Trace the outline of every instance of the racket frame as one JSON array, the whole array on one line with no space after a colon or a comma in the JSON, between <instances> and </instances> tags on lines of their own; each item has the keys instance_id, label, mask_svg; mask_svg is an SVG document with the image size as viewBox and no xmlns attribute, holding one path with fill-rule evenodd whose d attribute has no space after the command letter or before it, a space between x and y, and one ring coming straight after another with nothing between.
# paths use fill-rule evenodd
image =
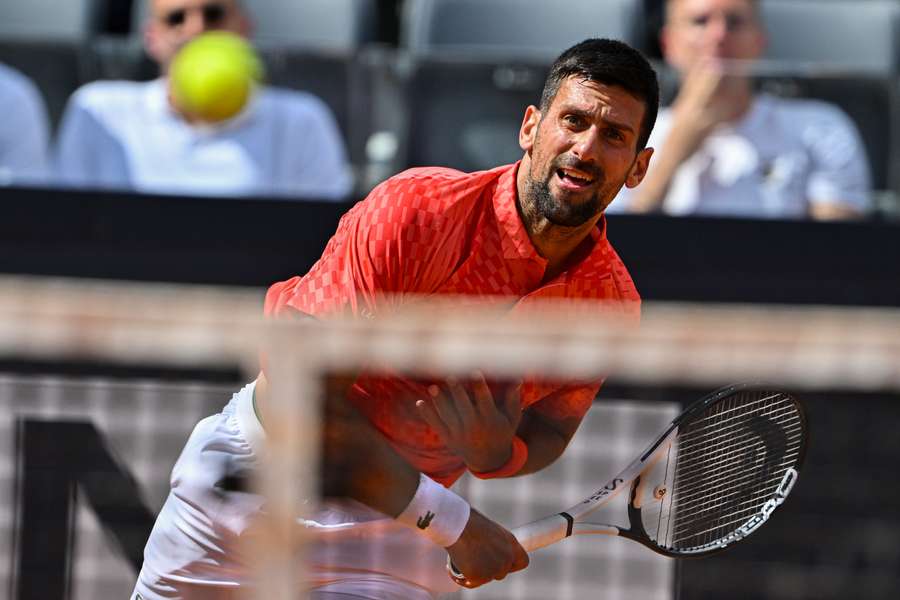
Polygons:
<instances>
[{"instance_id":1,"label":"racket frame","mask_svg":"<svg viewBox=\"0 0 900 600\"><path fill-rule=\"evenodd\" d=\"M510 530L528 553L575 535L608 535L625 537L641 544L659 554L674 558L687 558L705 556L718 552L748 536L766 522L778 506L782 504L796 482L799 469L804 462L809 435L807 419L803 405L794 395L759 382L735 384L723 387L694 402L674 419L658 437L629 465L595 492L577 504L562 512L539 519ZM777 391L789 396L797 408L801 421L803 440L794 466L788 468L775 492L754 515L727 536L705 545L684 550L672 551L652 541L644 530L639 508L635 504L641 484L641 476L655 465L675 440L681 425L698 413L734 394L757 390ZM623 527L610 524L587 522L583 519L611 501L630 485L628 516L631 527ZM464 586L465 578L448 559L448 571L453 579Z\"/></svg>"},{"instance_id":2,"label":"racket frame","mask_svg":"<svg viewBox=\"0 0 900 600\"><path fill-rule=\"evenodd\" d=\"M799 468L803 463L808 442L808 425L803 405L791 394L787 394L796 405L800 415L804 438L795 465L788 469L777 489L758 511L731 534L715 542L694 548L673 551L655 543L647 536L640 518L640 509L635 505L642 474L652 468L674 441L682 424L711 406L734 394L757 390L779 391L775 387L756 382L729 385L719 389L694 402L674 419L659 437L654 441L629 465L590 496L564 511L517 527L511 531L526 551L531 552L573 535L609 535L626 537L641 544L662 555L679 558L704 556L722 550L749 535L761 526L784 501L796 482ZM630 485L630 497L628 503L629 527L587 522L583 519L611 501Z\"/></svg>"}]
</instances>

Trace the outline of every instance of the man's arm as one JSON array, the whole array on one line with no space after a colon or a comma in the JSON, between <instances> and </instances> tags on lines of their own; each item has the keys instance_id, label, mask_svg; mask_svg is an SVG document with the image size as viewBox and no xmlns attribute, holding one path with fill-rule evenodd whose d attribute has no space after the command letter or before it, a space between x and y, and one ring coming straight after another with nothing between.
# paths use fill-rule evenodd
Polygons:
<instances>
[{"instance_id":1,"label":"man's arm","mask_svg":"<svg viewBox=\"0 0 900 600\"><path fill-rule=\"evenodd\" d=\"M429 389L431 398L416 403L423 417L449 447L461 457L470 471L477 477L486 478L518 476L539 471L554 462L564 451L578 427L597 390L597 386L581 386L560 390L522 412L518 387L510 389L498 403L482 375L477 375L469 388L451 380L447 383L446 390Z\"/></svg>"},{"instance_id":2,"label":"man's arm","mask_svg":"<svg viewBox=\"0 0 900 600\"><path fill-rule=\"evenodd\" d=\"M819 221L852 220L864 218L873 209L871 168L868 163L865 148L860 134L852 119L837 106L820 102L813 102L808 105L796 120L805 123L802 134L812 160L807 187L810 217Z\"/></svg>"},{"instance_id":3,"label":"man's arm","mask_svg":"<svg viewBox=\"0 0 900 600\"><path fill-rule=\"evenodd\" d=\"M397 454L387 441L347 399L346 392L354 377L343 377L330 384L325 404L323 436L322 483L323 495L353 498L391 517L403 519L414 499L427 506L429 502L447 505L444 501L459 502L454 493L433 482L429 483L429 498L421 499L422 475ZM493 580L503 579L508 574L525 568L529 562L527 554L512 534L472 508L464 527L456 540L445 547L453 563L466 577L466 587L476 587ZM262 374L257 384L256 404L264 423L266 418L267 382ZM439 513L428 519L439 519Z\"/></svg>"},{"instance_id":4,"label":"man's arm","mask_svg":"<svg viewBox=\"0 0 900 600\"><path fill-rule=\"evenodd\" d=\"M865 217L866 213L855 206L839 202L825 203L812 203L810 210L810 215L814 220L823 221L858 220Z\"/></svg>"},{"instance_id":5,"label":"man's arm","mask_svg":"<svg viewBox=\"0 0 900 600\"><path fill-rule=\"evenodd\" d=\"M524 465L517 475L523 475L532 473L542 470L551 464L562 455L578 428L583 418L574 416L561 418L547 416L534 409L525 411L523 418L518 430L518 434L525 442L528 448L528 458Z\"/></svg>"},{"instance_id":6,"label":"man's arm","mask_svg":"<svg viewBox=\"0 0 900 600\"><path fill-rule=\"evenodd\" d=\"M746 107L749 94L744 88L749 84L743 78L725 73L721 67L702 63L686 74L671 110L671 125L669 132L654 155L654 162L641 184L634 191L634 198L628 209L634 212L653 212L661 209L670 186L681 164L693 155L713 130L721 123L737 118Z\"/></svg>"},{"instance_id":7,"label":"man's arm","mask_svg":"<svg viewBox=\"0 0 900 600\"><path fill-rule=\"evenodd\" d=\"M38 90L31 81L15 73L1 83L6 85L6 95L0 107L4 118L0 122L0 177L4 177L4 171L8 170L14 178L30 182L42 181L46 176L48 165L49 125L45 106ZM0 71L0 77L6 75Z\"/></svg>"},{"instance_id":8,"label":"man's arm","mask_svg":"<svg viewBox=\"0 0 900 600\"><path fill-rule=\"evenodd\" d=\"M57 137L52 159L55 180L61 184L74 186L131 187L130 172L122 142L114 138L111 132L88 107L88 101L94 94L104 92L88 85L74 92L68 102L62 119Z\"/></svg>"}]
</instances>

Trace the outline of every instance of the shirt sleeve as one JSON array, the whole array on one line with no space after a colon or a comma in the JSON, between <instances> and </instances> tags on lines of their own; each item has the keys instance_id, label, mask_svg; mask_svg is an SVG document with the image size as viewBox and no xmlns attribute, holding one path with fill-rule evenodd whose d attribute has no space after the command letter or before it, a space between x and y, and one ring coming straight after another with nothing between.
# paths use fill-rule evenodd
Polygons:
<instances>
[{"instance_id":1,"label":"shirt sleeve","mask_svg":"<svg viewBox=\"0 0 900 600\"><path fill-rule=\"evenodd\" d=\"M14 181L28 183L39 183L46 178L49 165L48 149L49 143L49 126L45 106L38 90L29 80L15 76L2 82L6 88L0 107L3 116L0 120L0 172L4 171Z\"/></svg>"},{"instance_id":2,"label":"shirt sleeve","mask_svg":"<svg viewBox=\"0 0 900 600\"><path fill-rule=\"evenodd\" d=\"M850 118L837 107L818 102L812 107L809 121L803 135L810 152L812 163L807 192L810 202L825 204L837 203L847 205L865 213L872 209L871 190L872 182L865 150L859 133Z\"/></svg>"},{"instance_id":3,"label":"shirt sleeve","mask_svg":"<svg viewBox=\"0 0 900 600\"><path fill-rule=\"evenodd\" d=\"M432 201L429 182L396 176L376 187L364 201L359 203L342 218L335 234L328 243L322 256L306 275L273 285L267 294L266 313L274 316L291 309L315 316L342 314L369 317L394 309L407 297L433 293L449 276L460 259L462 248L457 239L464 234L464 225L458 208L443 209Z\"/></svg>"},{"instance_id":4,"label":"shirt sleeve","mask_svg":"<svg viewBox=\"0 0 900 600\"><path fill-rule=\"evenodd\" d=\"M310 94L299 95L284 95L285 100L293 105L288 108L291 115L287 130L287 143L282 153L287 163L277 185L283 193L321 200L342 201L350 196L353 186L353 179L342 135L334 116L326 104Z\"/></svg>"},{"instance_id":5,"label":"shirt sleeve","mask_svg":"<svg viewBox=\"0 0 900 600\"><path fill-rule=\"evenodd\" d=\"M87 100L88 89L83 88L75 92L68 102L60 126L53 158L53 169L56 180L59 184L85 187L89 186L126 188L130 187L129 171L122 144L111 135L107 128L93 112Z\"/></svg>"}]
</instances>

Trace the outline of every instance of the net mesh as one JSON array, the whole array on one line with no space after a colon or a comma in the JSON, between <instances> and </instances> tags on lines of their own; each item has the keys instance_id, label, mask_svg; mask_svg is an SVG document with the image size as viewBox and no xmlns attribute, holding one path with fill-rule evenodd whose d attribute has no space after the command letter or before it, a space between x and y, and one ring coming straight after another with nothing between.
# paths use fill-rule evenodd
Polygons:
<instances>
[{"instance_id":1,"label":"net mesh","mask_svg":"<svg viewBox=\"0 0 900 600\"><path fill-rule=\"evenodd\" d=\"M585 380L612 373L616 380L605 388L564 457L541 474L504 481L461 480L456 488L485 514L510 527L550 514L585 497L631 460L681 410L684 394L659 394L661 386L707 390L732 382L761 380L809 394L820 390L894 394L900 389L900 316L897 311L862 309L646 305L641 329L625 328L620 322L569 307L550 307L537 319L503 319L496 310L462 312L426 306L373 320L265 324L260 318L261 294L253 290L118 285L18 278L0 280L0 355L6 374L0 384L5 444L0 479L8 491L0 512L0 589L21 590L27 532L23 528L25 487L21 479L26 451L22 433L25 421L84 421L99 431L109 455L136 479L142 502L153 515L160 508L172 466L196 421L224 406L239 383L192 379L171 383L151 375L96 375L97 367L150 366L156 369L239 368L241 382L255 377L259 346L268 347L273 371L283 374L274 404L279 425L270 432L274 460L265 489L272 505L272 529L262 537L269 586L259 597L298 597L294 568L303 533L287 535L277 526L296 517L298 504L315 490L283 483L312 480L317 456L316 407L292 399L320 397L323 375L373 365L418 376L468 375L474 368L501 379L537 375L556 380ZM594 596L601 584L604 598L674 598L680 583L675 564L623 539L573 539L535 553L528 571L464 595L481 598L580 598ZM94 489L72 474L79 497L75 538L65 529L61 542L74 548L68 592L74 598L128 596L133 584L135 561L124 558L128 544L113 536ZM48 364L76 364L64 378L38 372ZM677 534L671 544L697 544L699 538ZM683 481L693 476L693 470L683 465L672 469ZM617 523L624 516L600 512L596 519ZM89 362L92 374L87 378L79 371ZM804 598L786 592L771 597Z\"/></svg>"}]
</instances>

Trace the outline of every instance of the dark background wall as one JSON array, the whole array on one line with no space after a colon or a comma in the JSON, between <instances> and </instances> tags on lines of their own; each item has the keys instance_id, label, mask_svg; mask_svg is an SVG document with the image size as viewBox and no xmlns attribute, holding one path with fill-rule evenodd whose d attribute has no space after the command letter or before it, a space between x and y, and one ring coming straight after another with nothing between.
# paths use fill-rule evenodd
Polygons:
<instances>
[{"instance_id":1,"label":"dark background wall","mask_svg":"<svg viewBox=\"0 0 900 600\"><path fill-rule=\"evenodd\" d=\"M82 191L0 188L3 216L0 220L0 272L136 280L262 286L306 271L318 257L349 204L253 199L185 198ZM652 217L617 215L609 217L609 237L631 271L645 300L900 306L900 237L896 226L883 222L843 223Z\"/></svg>"},{"instance_id":2,"label":"dark background wall","mask_svg":"<svg viewBox=\"0 0 900 600\"><path fill-rule=\"evenodd\" d=\"M348 205L259 199L238 200L165 197L33 189L2 189L3 216L0 220L0 273L28 274L235 285L260 287L305 271L314 263ZM678 594L685 599L724 598L818 600L829 598L892 599L900 595L900 485L893 473L900 450L900 403L896 394L848 394L825 390L804 390L814 441L793 498L751 540L714 558L679 562ZM900 237L895 226L878 223L818 223L623 216L609 217L609 236L630 269L645 300L900 306ZM704 390L628 388L612 379L604 392L633 398L691 401ZM50 365L52 370L97 370L97 366Z\"/></svg>"}]
</instances>

